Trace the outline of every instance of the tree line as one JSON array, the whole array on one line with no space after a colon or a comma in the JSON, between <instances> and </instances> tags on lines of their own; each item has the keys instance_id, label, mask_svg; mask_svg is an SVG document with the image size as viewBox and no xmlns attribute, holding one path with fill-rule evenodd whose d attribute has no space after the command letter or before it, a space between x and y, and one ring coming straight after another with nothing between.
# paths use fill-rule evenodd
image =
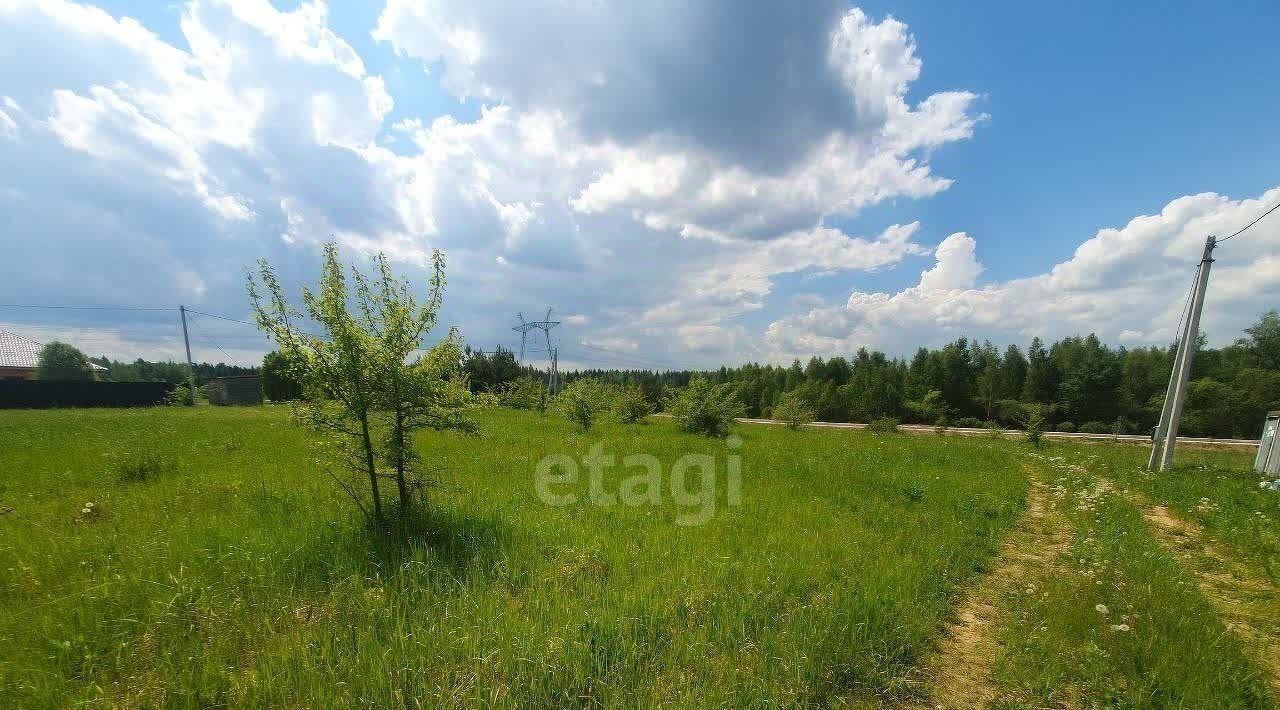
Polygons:
<instances>
[{"instance_id":1,"label":"tree line","mask_svg":"<svg viewBox=\"0 0 1280 710\"><path fill-rule=\"evenodd\" d=\"M887 417L907 422L960 426L1021 426L1026 404L1041 404L1049 428L1097 433L1148 433L1158 418L1172 366L1175 345L1132 348L1109 346L1092 334L1065 338L1049 344L1035 337L1025 349L1013 344L1001 350L988 341L962 337L937 349L919 348L911 358L895 358L863 348L849 357L815 358L787 366L752 364L707 371L589 369L564 372L565 383L588 377L611 385L635 387L658 410L671 393L700 377L714 384L731 384L748 417L772 417L787 394L821 421L868 422ZM1203 334L1197 344L1181 431L1188 435L1223 437L1257 437L1265 411L1280 409L1280 314L1271 309L1230 346L1207 348ZM468 347L462 353L462 370L472 392L538 399L546 372L518 362L512 352L500 346L489 352ZM137 361L127 363L102 357L89 360L109 369L98 378L113 381L165 381L179 386L187 380L185 363ZM271 400L296 399L302 386L287 374L294 369L280 353L270 353L261 368L264 391ZM226 364L196 363L197 381L216 376L255 374L260 369Z\"/></svg>"},{"instance_id":2,"label":"tree line","mask_svg":"<svg viewBox=\"0 0 1280 710\"><path fill-rule=\"evenodd\" d=\"M889 416L900 421L955 426L1022 426L1027 405L1039 405L1049 428L1097 433L1149 433L1159 417L1176 347L1111 347L1092 334L1065 338L1049 344L1036 337L1024 348L1012 344L1001 350L990 342L962 337L937 349L919 348L911 358L895 358L864 348L849 357L816 358L783 366L753 363L710 371L584 370L565 373L566 382L587 377L616 385L636 386L656 408L670 392L701 376L713 384L731 384L748 417L770 417L788 392L824 422L868 422ZM1265 412L1280 408L1280 315L1273 309L1244 331L1245 336L1222 348L1207 348L1203 334L1197 344L1181 431L1188 435L1223 437L1258 437ZM475 392L500 392L520 377L545 378L544 372L517 364L510 352L499 348L491 354L469 351L465 365Z\"/></svg>"},{"instance_id":3,"label":"tree line","mask_svg":"<svg viewBox=\"0 0 1280 710\"><path fill-rule=\"evenodd\" d=\"M176 385L185 383L188 379L188 367L186 363L167 361L148 361L140 358L130 362L109 359L105 356L88 358L88 361L106 368L107 372L98 372L97 379L104 381L127 382L147 381L152 382L166 382ZM195 362L193 367L198 383L213 377L254 375L258 373L258 368L222 363Z\"/></svg>"}]
</instances>

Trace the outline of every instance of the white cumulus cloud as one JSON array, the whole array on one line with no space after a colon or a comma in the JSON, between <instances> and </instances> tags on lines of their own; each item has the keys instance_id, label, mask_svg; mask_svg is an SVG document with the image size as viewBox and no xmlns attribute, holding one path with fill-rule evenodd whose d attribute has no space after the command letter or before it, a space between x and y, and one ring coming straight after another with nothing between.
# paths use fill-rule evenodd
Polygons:
<instances>
[{"instance_id":1,"label":"white cumulus cloud","mask_svg":"<svg viewBox=\"0 0 1280 710\"><path fill-rule=\"evenodd\" d=\"M1159 214L1136 217L1123 227L1102 229L1078 247L1072 257L1042 274L980 285L976 282L983 269L976 256L976 239L962 233L951 235L935 249L935 265L922 273L918 284L893 294L853 292L843 306L814 308L773 322L767 330L765 349L775 360L799 353L848 353L866 344L902 354L919 344L936 344L963 335L1023 343L1036 335L1048 338L1095 332L1105 339L1132 345L1165 344L1173 339L1186 302L1186 296L1207 235L1225 236L1280 200L1280 187L1254 198L1234 200L1212 192L1182 197L1168 203ZM1201 327L1215 343L1229 342L1268 308L1275 307L1275 294L1280 293L1280 221L1263 222L1217 249Z\"/></svg>"}]
</instances>

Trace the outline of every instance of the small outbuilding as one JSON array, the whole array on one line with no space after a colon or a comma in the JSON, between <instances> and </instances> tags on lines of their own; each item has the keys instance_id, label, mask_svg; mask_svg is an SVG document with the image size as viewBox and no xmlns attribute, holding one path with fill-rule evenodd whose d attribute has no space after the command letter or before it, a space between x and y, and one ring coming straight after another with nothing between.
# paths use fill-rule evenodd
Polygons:
<instances>
[{"instance_id":1,"label":"small outbuilding","mask_svg":"<svg viewBox=\"0 0 1280 710\"><path fill-rule=\"evenodd\" d=\"M209 404L224 406L231 405L261 405L263 401L260 379L258 375L213 377L207 380L205 387Z\"/></svg>"},{"instance_id":2,"label":"small outbuilding","mask_svg":"<svg viewBox=\"0 0 1280 710\"><path fill-rule=\"evenodd\" d=\"M1264 424L1254 468L1256 472L1266 474L1280 474L1280 411L1272 411L1267 414Z\"/></svg>"}]
</instances>

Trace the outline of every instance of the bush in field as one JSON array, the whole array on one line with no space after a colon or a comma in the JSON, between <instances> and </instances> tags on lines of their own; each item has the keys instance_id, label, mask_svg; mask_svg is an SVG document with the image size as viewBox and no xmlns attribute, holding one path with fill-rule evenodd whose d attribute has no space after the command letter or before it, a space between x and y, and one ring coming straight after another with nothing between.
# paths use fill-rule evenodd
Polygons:
<instances>
[{"instance_id":1,"label":"bush in field","mask_svg":"<svg viewBox=\"0 0 1280 710\"><path fill-rule=\"evenodd\" d=\"M160 456L152 452L147 452L130 459L118 467L118 476L121 481L130 483L143 482L156 478L168 470L169 466L162 460Z\"/></svg>"},{"instance_id":2,"label":"bush in field","mask_svg":"<svg viewBox=\"0 0 1280 710\"><path fill-rule=\"evenodd\" d=\"M981 428L984 426L984 422L976 417L968 416L957 418L954 423L954 426L962 428Z\"/></svg>"},{"instance_id":3,"label":"bush in field","mask_svg":"<svg viewBox=\"0 0 1280 710\"><path fill-rule=\"evenodd\" d=\"M478 410L487 410L496 409L502 405L499 395L489 392L480 392L472 395L472 405Z\"/></svg>"},{"instance_id":4,"label":"bush in field","mask_svg":"<svg viewBox=\"0 0 1280 710\"><path fill-rule=\"evenodd\" d=\"M898 431L898 421L896 418L887 416L874 419L868 424L868 429L872 434L881 435L895 433Z\"/></svg>"},{"instance_id":5,"label":"bush in field","mask_svg":"<svg viewBox=\"0 0 1280 710\"><path fill-rule=\"evenodd\" d=\"M541 381L529 376L521 376L499 387L497 397L499 403L503 406L518 409L532 410L537 409L541 406L544 394L544 386Z\"/></svg>"},{"instance_id":6,"label":"bush in field","mask_svg":"<svg viewBox=\"0 0 1280 710\"><path fill-rule=\"evenodd\" d=\"M813 408L798 392L793 390L782 394L772 411L772 418L782 422L790 429L797 429L802 425L812 423L816 416Z\"/></svg>"},{"instance_id":7,"label":"bush in field","mask_svg":"<svg viewBox=\"0 0 1280 710\"><path fill-rule=\"evenodd\" d=\"M993 420L984 422L984 426L991 438L1000 439L1004 438L1005 430L998 422Z\"/></svg>"},{"instance_id":8,"label":"bush in field","mask_svg":"<svg viewBox=\"0 0 1280 710\"><path fill-rule=\"evenodd\" d=\"M629 424L639 422L651 413L652 407L644 396L643 391L638 385L623 386L615 393L614 402L614 412L620 422Z\"/></svg>"},{"instance_id":9,"label":"bush in field","mask_svg":"<svg viewBox=\"0 0 1280 710\"><path fill-rule=\"evenodd\" d=\"M1080 433L1093 434L1103 434L1109 432L1109 427L1103 423L1098 421L1089 421L1080 425L1079 430Z\"/></svg>"},{"instance_id":10,"label":"bush in field","mask_svg":"<svg viewBox=\"0 0 1280 710\"><path fill-rule=\"evenodd\" d=\"M165 404L169 406L185 406L190 404L191 396L190 388L185 384L178 384L165 395Z\"/></svg>"},{"instance_id":11,"label":"bush in field","mask_svg":"<svg viewBox=\"0 0 1280 710\"><path fill-rule=\"evenodd\" d=\"M184 383L177 385L167 393L164 400L166 405L173 406L187 406L193 404L190 389L188 385ZM196 390L196 402L208 402L206 385L199 385Z\"/></svg>"},{"instance_id":12,"label":"bush in field","mask_svg":"<svg viewBox=\"0 0 1280 710\"><path fill-rule=\"evenodd\" d=\"M555 398L554 407L570 421L577 425L581 431L589 431L597 420L612 407L614 399L614 393L608 384L598 379L589 377L577 379L569 383Z\"/></svg>"},{"instance_id":13,"label":"bush in field","mask_svg":"<svg viewBox=\"0 0 1280 710\"><path fill-rule=\"evenodd\" d=\"M85 381L95 379L94 373L87 358L80 350L69 344L57 341L46 343L39 351L35 378L41 380L76 380Z\"/></svg>"},{"instance_id":14,"label":"bush in field","mask_svg":"<svg viewBox=\"0 0 1280 710\"><path fill-rule=\"evenodd\" d=\"M735 418L743 415L746 409L738 398L734 385L727 383L716 385L703 378L694 378L687 387L670 397L665 408L675 419L680 429L688 432L720 437L726 436Z\"/></svg>"},{"instance_id":15,"label":"bush in field","mask_svg":"<svg viewBox=\"0 0 1280 710\"><path fill-rule=\"evenodd\" d=\"M1073 433L1076 431L1076 427L1074 423L1070 421L1065 421L1059 423L1056 428L1056 431L1067 433Z\"/></svg>"},{"instance_id":16,"label":"bush in field","mask_svg":"<svg viewBox=\"0 0 1280 710\"><path fill-rule=\"evenodd\" d=\"M1037 448L1041 447L1046 418L1045 407L1038 403L1030 403L1025 405L1020 418L1020 423L1027 441Z\"/></svg>"}]
</instances>

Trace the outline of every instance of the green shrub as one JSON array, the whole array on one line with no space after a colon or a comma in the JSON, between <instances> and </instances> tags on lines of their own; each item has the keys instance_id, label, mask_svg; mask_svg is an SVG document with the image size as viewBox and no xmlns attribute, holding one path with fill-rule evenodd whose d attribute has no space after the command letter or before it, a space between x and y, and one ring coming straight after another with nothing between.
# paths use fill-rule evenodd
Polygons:
<instances>
[{"instance_id":1,"label":"green shrub","mask_svg":"<svg viewBox=\"0 0 1280 710\"><path fill-rule=\"evenodd\" d=\"M636 423L642 420L652 412L652 407L645 397L642 389L637 385L620 387L615 393L613 407L615 414L619 421L626 424Z\"/></svg>"},{"instance_id":2,"label":"green shrub","mask_svg":"<svg viewBox=\"0 0 1280 710\"><path fill-rule=\"evenodd\" d=\"M589 431L602 414L610 409L614 399L612 388L601 380L594 378L581 378L570 382L555 398L555 408L583 431Z\"/></svg>"},{"instance_id":3,"label":"green shrub","mask_svg":"<svg viewBox=\"0 0 1280 710\"><path fill-rule=\"evenodd\" d=\"M1056 428L1056 431L1067 433L1073 433L1076 431L1076 427L1074 423L1070 421L1065 421L1058 424Z\"/></svg>"},{"instance_id":4,"label":"green shrub","mask_svg":"<svg viewBox=\"0 0 1280 710\"><path fill-rule=\"evenodd\" d=\"M922 501L925 496L925 490L919 485L914 483L904 487L903 492L907 500L914 503Z\"/></svg>"},{"instance_id":5,"label":"green shrub","mask_svg":"<svg viewBox=\"0 0 1280 710\"><path fill-rule=\"evenodd\" d=\"M816 416L813 408L797 391L790 391L782 394L777 403L773 408L771 414L772 418L782 422L789 428L794 430L805 424L813 422Z\"/></svg>"},{"instance_id":6,"label":"green shrub","mask_svg":"<svg viewBox=\"0 0 1280 710\"><path fill-rule=\"evenodd\" d=\"M117 468L118 477L120 481L128 483L139 483L155 479L172 468L160 456L152 452L147 452L135 456L121 464Z\"/></svg>"},{"instance_id":7,"label":"green shrub","mask_svg":"<svg viewBox=\"0 0 1280 710\"><path fill-rule=\"evenodd\" d=\"M721 437L727 435L734 419L744 414L745 408L737 396L734 386L729 383L714 385L704 378L695 378L689 385L669 398L665 409L675 418L680 429L687 432Z\"/></svg>"},{"instance_id":8,"label":"green shrub","mask_svg":"<svg viewBox=\"0 0 1280 710\"><path fill-rule=\"evenodd\" d=\"M1045 407L1038 403L1025 404L1023 412L1020 416L1020 422L1027 442L1032 444L1036 448L1041 447L1046 418Z\"/></svg>"},{"instance_id":9,"label":"green shrub","mask_svg":"<svg viewBox=\"0 0 1280 710\"><path fill-rule=\"evenodd\" d=\"M544 386L541 380L526 376L522 376L501 386L497 394L497 399L502 406L518 409L533 410L539 408L543 400Z\"/></svg>"},{"instance_id":10,"label":"green shrub","mask_svg":"<svg viewBox=\"0 0 1280 710\"><path fill-rule=\"evenodd\" d=\"M173 406L186 406L192 404L191 393L188 384L177 384L166 396L164 401L166 405ZM208 402L206 385L199 385L196 390L196 402Z\"/></svg>"},{"instance_id":11,"label":"green shrub","mask_svg":"<svg viewBox=\"0 0 1280 710\"><path fill-rule=\"evenodd\" d=\"M179 384L167 393L164 400L166 405L173 406L185 406L191 403L191 397L190 388L185 384Z\"/></svg>"},{"instance_id":12,"label":"green shrub","mask_svg":"<svg viewBox=\"0 0 1280 710\"><path fill-rule=\"evenodd\" d=\"M905 402L906 408L917 421L924 423L935 423L944 427L948 424L946 420L947 414L947 407L940 390L931 390L919 400L913 400Z\"/></svg>"},{"instance_id":13,"label":"green shrub","mask_svg":"<svg viewBox=\"0 0 1280 710\"><path fill-rule=\"evenodd\" d=\"M898 432L898 420L893 417L886 416L873 419L868 425L868 429L872 434L880 435L894 433Z\"/></svg>"},{"instance_id":14,"label":"green shrub","mask_svg":"<svg viewBox=\"0 0 1280 710\"><path fill-rule=\"evenodd\" d=\"M976 417L968 416L960 417L955 420L954 426L961 428L982 428L984 425L983 421Z\"/></svg>"},{"instance_id":15,"label":"green shrub","mask_svg":"<svg viewBox=\"0 0 1280 710\"><path fill-rule=\"evenodd\" d=\"M1089 421L1080 425L1079 430L1080 433L1093 434L1103 434L1109 432L1109 427L1103 423L1098 421Z\"/></svg>"},{"instance_id":16,"label":"green shrub","mask_svg":"<svg viewBox=\"0 0 1280 710\"><path fill-rule=\"evenodd\" d=\"M472 405L477 409L493 409L499 407L501 403L499 395L489 392L481 392L472 396Z\"/></svg>"}]
</instances>

